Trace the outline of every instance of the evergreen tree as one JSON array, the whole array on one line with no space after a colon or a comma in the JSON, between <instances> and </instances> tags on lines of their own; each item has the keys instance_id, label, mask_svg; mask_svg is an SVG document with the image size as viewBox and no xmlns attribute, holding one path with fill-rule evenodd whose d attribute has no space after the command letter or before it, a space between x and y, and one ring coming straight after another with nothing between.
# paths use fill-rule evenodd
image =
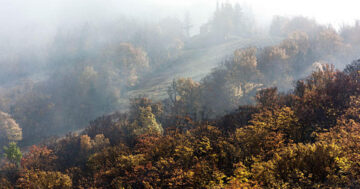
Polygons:
<instances>
[{"instance_id":1,"label":"evergreen tree","mask_svg":"<svg viewBox=\"0 0 360 189\"><path fill-rule=\"evenodd\" d=\"M17 165L18 166L20 166L20 162L22 157L22 153L21 153L20 149L15 142L10 142L9 145L4 147L5 157L11 162Z\"/></svg>"}]
</instances>

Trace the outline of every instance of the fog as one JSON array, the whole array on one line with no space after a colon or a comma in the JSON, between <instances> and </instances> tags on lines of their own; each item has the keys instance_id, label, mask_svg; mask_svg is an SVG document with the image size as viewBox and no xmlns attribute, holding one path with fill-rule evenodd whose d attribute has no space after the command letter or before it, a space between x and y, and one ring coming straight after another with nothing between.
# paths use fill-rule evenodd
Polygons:
<instances>
[{"instance_id":1,"label":"fog","mask_svg":"<svg viewBox=\"0 0 360 189\"><path fill-rule=\"evenodd\" d=\"M216 6L216 0L193 0L183 1L169 0L165 1L159 0L139 0L135 1L127 0L110 0L106 1L96 0L54 0L50 1L40 0L27 1L23 0L2 0L0 8L0 22L2 26L1 31L2 40L6 39L11 40L22 38L27 39L31 36L33 42L53 35L57 28L85 22L102 22L110 20L116 20L119 15L125 15L146 20L157 20L163 17L170 16L174 16L182 19L188 10L194 22L198 25L208 20ZM270 21L273 15L296 16L301 15L316 19L320 24L331 24L338 27L344 24L352 24L355 20L360 18L360 14L357 9L359 2L349 0L341 1L313 1L309 0L297 1L278 0L270 1L255 0L251 1L238 0L228 1L231 2L238 2L252 10L256 16L257 20ZM198 28L194 28L194 33L198 33Z\"/></svg>"},{"instance_id":2,"label":"fog","mask_svg":"<svg viewBox=\"0 0 360 189\"><path fill-rule=\"evenodd\" d=\"M49 1L43 0L34 0L30 1L20 0L1 0L0 13L0 41L2 52L7 51L17 52L21 50L27 50L46 46L60 28L72 28L85 23L102 23L117 20L120 16L124 16L147 21L156 21L169 16L183 20L186 13L190 14L192 23L191 34L193 35L198 34L200 25L208 21L211 17L216 5L217 0L189 0L185 1L169 0L165 1L161 0L110 0L106 1L96 0L53 0ZM338 29L345 24L354 24L355 20L360 18L360 13L357 9L359 2L349 0L341 1L313 1L309 0L297 1L278 0L270 1L255 0L251 1L237 0L227 1L230 2L239 2L246 11L252 11L255 16L258 26L266 28L270 24L271 20L274 15L288 16L297 16L301 15L315 19L320 23L325 25L330 24Z\"/></svg>"},{"instance_id":3,"label":"fog","mask_svg":"<svg viewBox=\"0 0 360 189\"><path fill-rule=\"evenodd\" d=\"M212 0L189 0L185 1L169 0L75 0L31 0L0 0L0 110L13 116L23 130L23 143L27 145L34 143L33 135L39 135L41 139L48 137L82 129L91 121L100 116L129 110L129 98L145 95L155 101L164 102L171 110L171 95L179 93L178 88L169 91L172 85L183 85L185 91L192 91L190 95L182 98L188 100L180 112L186 112L199 120L216 118L234 110L241 104L252 104L257 91L266 87L278 87L280 91L285 92L291 88L296 80L304 77L316 68L328 63L342 69L348 63L358 57L359 41L357 34L359 26L360 12L356 10L356 3L349 1L289 1L283 0L265 1L255 0L251 1L237 0L220 1ZM214 93L214 87L220 89Z\"/></svg>"}]
</instances>

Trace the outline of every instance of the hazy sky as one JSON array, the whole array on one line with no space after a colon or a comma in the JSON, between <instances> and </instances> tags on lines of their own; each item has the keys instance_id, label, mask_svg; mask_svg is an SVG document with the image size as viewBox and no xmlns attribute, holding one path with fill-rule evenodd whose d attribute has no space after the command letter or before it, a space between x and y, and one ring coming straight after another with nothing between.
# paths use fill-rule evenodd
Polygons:
<instances>
[{"instance_id":1,"label":"hazy sky","mask_svg":"<svg viewBox=\"0 0 360 189\"><path fill-rule=\"evenodd\" d=\"M177 17L183 19L185 12L189 11L193 22L197 25L207 21L216 6L216 0L0 0L0 39L5 38L9 40L14 37L20 40L32 36L34 40L45 37L55 31L60 26L67 24L71 25L88 21L93 22L100 22L107 20L115 19L121 15L128 15L132 17L137 17L145 19L158 19L167 15L172 15ZM329 0L228 0L231 2L238 2L252 9L261 24L271 20L273 15L283 15L290 16L303 15L315 19L323 24L332 24L337 27L344 23L353 24L355 19L360 19L360 3L356 0L343 0L339 1Z\"/></svg>"},{"instance_id":2,"label":"hazy sky","mask_svg":"<svg viewBox=\"0 0 360 189\"><path fill-rule=\"evenodd\" d=\"M200 14L206 8L210 13L215 6L217 0L0 0L0 16L1 22L14 18L19 17L24 21L34 21L39 23L49 21L59 20L66 18L66 16L75 16L73 15L94 17L97 16L107 16L114 13L123 13L128 14L132 13L137 15L153 13L164 14L174 13L177 14L186 10L192 11L192 14L196 14L195 8L201 8ZM263 0L227 0L230 2L236 2L245 3L251 6L255 13L264 16L270 16L274 14L287 15L302 15L314 17L321 22L344 22L360 18L360 13L359 9L360 1L354 0Z\"/></svg>"},{"instance_id":3,"label":"hazy sky","mask_svg":"<svg viewBox=\"0 0 360 189\"><path fill-rule=\"evenodd\" d=\"M302 15L314 18L321 23L326 24L331 23L335 25L346 23L352 23L356 19L360 19L360 1L356 0L227 0L230 2L238 2L241 4L246 4L250 6L256 15L263 16L269 19L274 15L288 15L286 16ZM184 9L188 7L189 8L200 5L205 6L214 7L217 1L218 0L151 0L159 5L171 7L172 8L181 7Z\"/></svg>"}]
</instances>

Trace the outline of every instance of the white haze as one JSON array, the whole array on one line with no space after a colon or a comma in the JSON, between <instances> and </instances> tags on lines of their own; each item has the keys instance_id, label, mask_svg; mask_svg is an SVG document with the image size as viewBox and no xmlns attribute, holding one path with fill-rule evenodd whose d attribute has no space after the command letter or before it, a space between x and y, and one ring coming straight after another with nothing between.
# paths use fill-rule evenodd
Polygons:
<instances>
[{"instance_id":1,"label":"white haze","mask_svg":"<svg viewBox=\"0 0 360 189\"><path fill-rule=\"evenodd\" d=\"M183 19L184 15L188 11L195 26L199 26L202 23L206 22L215 8L217 0L113 0L0 0L0 38L24 40L30 35L32 40L36 40L40 38L45 38L52 34L59 26L77 24L85 22L101 22L115 19L120 15L126 15L130 17L141 18L147 20L156 20L166 16L174 16ZM237 2L246 7L252 9L258 20L261 24L268 23L274 15L296 16L301 15L316 19L320 24L331 24L337 28L344 24L353 24L355 19L360 19L360 12L358 9L360 2L353 0L344 0L340 1L328 0L270 0L229 0L229 2ZM192 32L197 33L199 28L194 28Z\"/></svg>"},{"instance_id":2,"label":"white haze","mask_svg":"<svg viewBox=\"0 0 360 189\"><path fill-rule=\"evenodd\" d=\"M59 33L63 35L77 33L81 34L79 29L89 23L93 27L100 30L95 36L108 35L110 40L117 39L112 35L126 35L120 32L113 34L109 25L113 26L120 23L125 15L126 27L133 26L131 19L136 19L135 25L142 21L155 25L159 21L166 17L174 17L183 20L188 11L193 26L191 34L196 35L199 31L200 25L206 23L212 16L218 2L228 2L224 0L98 0L0 0L0 72L0 90L6 91L11 86L15 86L18 79L27 78L36 81L46 80L47 74L58 71L55 63L50 60L59 59L61 64L68 64L67 60L73 58L71 54L62 61L62 55L72 50L62 52L62 46L58 44L60 52L53 53L54 57L51 56L51 47ZM359 3L353 0L332 1L306 0L299 0L295 1L287 0L227 0L232 3L239 2L246 15L253 14L256 20L257 29L266 29L274 15L287 16L297 16L301 15L315 19L321 24L330 24L339 29L342 24L353 24L355 20L360 19ZM72 115L71 109L81 107L77 104L73 105L72 102L81 102L78 98L61 100L63 96L74 95L71 91L77 85L71 85L65 89L61 89L63 82L62 78L66 76L61 74L61 79L49 79L44 88L49 87L52 95L59 91L64 92L52 98L58 105L53 117L46 117L53 123L54 131L65 131L83 126L96 117L118 108L120 105L114 105L100 109L93 108L91 116L83 118L77 114ZM221 57L226 55L225 51L232 52L232 45L221 46L213 49L200 49L201 46L193 52L189 50L196 59L189 61L183 56L184 61L188 63L186 68L190 67L190 63L203 63L196 66L197 70L192 70L199 79L210 70L212 66L216 66ZM100 93L86 98L92 107L105 106L103 100L112 95L118 97L123 101L129 96L126 92L126 87L114 85L104 89L110 91L105 94ZM159 78L166 80L173 76L171 71L178 71L181 64L177 67L169 67L167 75ZM96 47L97 43L93 43L95 48L89 48L88 54L94 53L101 47ZM12 77L7 75L8 70L15 72ZM93 104L90 99L100 99L98 103ZM101 64L101 61L94 60L94 65ZM206 70L204 67L209 70L199 74L198 70ZM158 73L163 70L159 69L153 72ZM133 30L126 28L126 31L132 32ZM63 127L67 123L71 127ZM120 88L124 94L120 95ZM116 32L125 30L113 30ZM205 39L211 41L210 37ZM265 42L260 39L261 44ZM162 41L157 39L156 43ZM154 56L158 53L154 51Z\"/></svg>"},{"instance_id":3,"label":"white haze","mask_svg":"<svg viewBox=\"0 0 360 189\"><path fill-rule=\"evenodd\" d=\"M0 58L21 52L31 50L37 53L42 51L36 50L46 48L59 30L64 28L67 30L88 23L100 24L99 23L113 22L124 16L135 19L147 21L156 22L165 17L176 17L183 21L187 11L190 15L190 17L193 27L190 34L194 35L199 32L199 27L210 19L216 7L217 2L237 2L241 4L246 13L253 12L256 19L257 28L266 28L274 15L289 16L297 16L302 15L307 17L316 19L320 24L330 24L338 29L345 24L351 25L355 23L355 20L360 19L359 2L352 0L333 1L315 0L250 0L181 0L76 0L0 0Z\"/></svg>"}]
</instances>

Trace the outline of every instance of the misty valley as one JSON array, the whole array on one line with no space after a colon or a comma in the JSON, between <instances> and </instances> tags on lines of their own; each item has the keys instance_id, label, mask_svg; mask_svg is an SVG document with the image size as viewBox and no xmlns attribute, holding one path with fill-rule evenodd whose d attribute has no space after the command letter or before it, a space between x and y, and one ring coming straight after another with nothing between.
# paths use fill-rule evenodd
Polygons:
<instances>
[{"instance_id":1,"label":"misty valley","mask_svg":"<svg viewBox=\"0 0 360 189\"><path fill-rule=\"evenodd\" d=\"M84 8L86 2L70 4L52 17L63 20L59 23L49 19L52 13L61 3L49 7L49 13L45 14L47 5L40 5L43 0L36 0L33 4L17 0L12 2L4 0L4 8L0 8L0 22L5 29L0 29L0 188L52 189L73 188L215 188L360 188L360 20L355 19L341 25L319 22L315 16L276 14L266 21L244 1L210 1L194 0L192 8L181 10L181 4L162 4L156 0L142 0L137 3L114 1L120 7L108 5L109 10L118 8L120 13L95 8L106 3L93 0ZM141 5L159 12L148 17L143 9L133 9L129 7ZM25 6L29 7L22 12L11 11ZM21 15L9 21L14 12ZM154 8L156 3L167 13Z\"/></svg>"}]
</instances>

